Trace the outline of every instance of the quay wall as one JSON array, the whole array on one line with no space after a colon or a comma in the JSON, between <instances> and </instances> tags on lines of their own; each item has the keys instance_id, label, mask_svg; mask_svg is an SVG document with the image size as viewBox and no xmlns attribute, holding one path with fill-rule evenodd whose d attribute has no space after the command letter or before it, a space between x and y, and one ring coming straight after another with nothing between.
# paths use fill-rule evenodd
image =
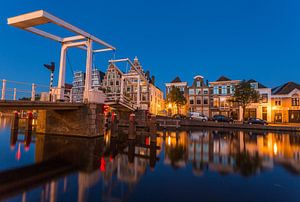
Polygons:
<instances>
[{"instance_id":1,"label":"quay wall","mask_svg":"<svg viewBox=\"0 0 300 202\"><path fill-rule=\"evenodd\" d=\"M252 125L240 123L229 123L215 122L209 121L203 122L198 120L194 120L184 119L182 120L178 120L179 122L179 127L190 128L200 127L203 128L216 128L220 129L224 128L231 129L240 129L255 130L276 131L285 131L296 132L300 132L300 127L294 126L286 126L278 125L280 126L272 125ZM177 119L172 119L165 117L157 117L157 122L158 126L163 126L164 121L176 120ZM175 125L172 127L176 127Z\"/></svg>"}]
</instances>

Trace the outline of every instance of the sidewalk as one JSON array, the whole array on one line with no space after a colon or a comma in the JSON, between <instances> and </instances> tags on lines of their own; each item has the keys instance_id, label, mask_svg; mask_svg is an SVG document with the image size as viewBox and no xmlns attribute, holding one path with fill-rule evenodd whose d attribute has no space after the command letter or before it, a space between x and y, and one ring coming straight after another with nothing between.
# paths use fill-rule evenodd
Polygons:
<instances>
[{"instance_id":1,"label":"sidewalk","mask_svg":"<svg viewBox=\"0 0 300 202\"><path fill-rule=\"evenodd\" d=\"M292 127L300 127L300 123L269 123L269 126L284 126L282 127L286 126L289 127L287 126Z\"/></svg>"}]
</instances>

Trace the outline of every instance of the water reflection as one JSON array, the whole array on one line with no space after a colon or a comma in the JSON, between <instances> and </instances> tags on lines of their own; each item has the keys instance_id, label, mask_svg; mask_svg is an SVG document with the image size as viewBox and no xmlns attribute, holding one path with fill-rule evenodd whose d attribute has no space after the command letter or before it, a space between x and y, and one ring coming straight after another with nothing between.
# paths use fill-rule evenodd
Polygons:
<instances>
[{"instance_id":1,"label":"water reflection","mask_svg":"<svg viewBox=\"0 0 300 202\"><path fill-rule=\"evenodd\" d=\"M27 162L16 166L8 166L0 172L0 199L11 201L136 201L142 199L140 193L149 194L149 188L153 189L150 199L156 199L161 202L165 199L173 199L174 191L181 192L177 188L186 185L191 192L188 196L195 201L198 196L198 186L203 185L202 190L205 194L205 187L210 188L212 183L219 191L224 189L215 179L226 180L225 176L237 176L243 179L269 173L279 167L283 169L282 176L288 177L288 174L295 174L296 178L300 172L300 138L299 134L252 131L237 131L223 130L219 131L206 129L194 131L157 131L157 138L150 134L137 132L136 138L129 136L128 131L119 129L117 134L116 131L107 130L104 137L89 139L48 135L36 135L34 131L4 130L0 134L1 147L7 144L13 153L4 163L12 161L22 160ZM167 188L163 189L166 197L162 199L159 187L163 185L165 176L170 176L166 182L170 181ZM28 150L33 150L30 157L21 155ZM270 181L277 175L275 173L266 179ZM218 174L217 178L211 178L211 174ZM253 186L260 186L254 182ZM197 182L196 186L191 184Z\"/></svg>"},{"instance_id":2,"label":"water reflection","mask_svg":"<svg viewBox=\"0 0 300 202\"><path fill-rule=\"evenodd\" d=\"M195 175L202 175L204 170L216 171L222 174L238 173L244 176L254 175L264 170L273 168L275 163L282 165L289 171L295 173L300 173L300 136L296 134L278 133L271 132L267 133L262 132L232 131L227 131L201 130L203 131L161 132L161 134L165 139L166 144L165 149L165 164L169 164L175 169L185 166L190 163L193 167L193 171Z\"/></svg>"}]
</instances>

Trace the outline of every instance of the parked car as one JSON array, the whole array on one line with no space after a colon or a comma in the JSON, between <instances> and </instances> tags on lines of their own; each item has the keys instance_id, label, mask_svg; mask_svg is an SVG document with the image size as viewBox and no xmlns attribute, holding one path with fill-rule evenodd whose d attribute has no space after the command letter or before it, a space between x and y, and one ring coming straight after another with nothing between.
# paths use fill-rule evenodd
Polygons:
<instances>
[{"instance_id":1,"label":"parked car","mask_svg":"<svg viewBox=\"0 0 300 202\"><path fill-rule=\"evenodd\" d=\"M203 122L208 121L208 117L200 113L196 112L191 112L190 115L190 119L198 120L203 121Z\"/></svg>"},{"instance_id":2,"label":"parked car","mask_svg":"<svg viewBox=\"0 0 300 202\"><path fill-rule=\"evenodd\" d=\"M212 120L216 122L224 122L233 123L233 119L231 117L227 117L223 115L214 115Z\"/></svg>"},{"instance_id":3,"label":"parked car","mask_svg":"<svg viewBox=\"0 0 300 202\"><path fill-rule=\"evenodd\" d=\"M267 121L263 120L264 119L254 118L249 118L247 122L247 123L251 125L254 124L264 125L268 125Z\"/></svg>"},{"instance_id":4,"label":"parked car","mask_svg":"<svg viewBox=\"0 0 300 202\"><path fill-rule=\"evenodd\" d=\"M171 117L177 119L185 119L188 118L184 115L180 114L175 114Z\"/></svg>"}]
</instances>

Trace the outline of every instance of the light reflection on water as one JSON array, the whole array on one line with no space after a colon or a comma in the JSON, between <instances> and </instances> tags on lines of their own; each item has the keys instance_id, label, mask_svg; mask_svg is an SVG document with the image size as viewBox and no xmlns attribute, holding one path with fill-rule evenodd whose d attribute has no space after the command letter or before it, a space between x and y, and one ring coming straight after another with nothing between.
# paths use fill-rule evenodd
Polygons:
<instances>
[{"instance_id":1,"label":"light reflection on water","mask_svg":"<svg viewBox=\"0 0 300 202\"><path fill-rule=\"evenodd\" d=\"M74 170L43 180L38 180L37 185L26 187L22 186L0 197L9 201L148 201L237 201L299 201L300 194L298 190L300 183L300 136L296 134L253 131L220 131L204 129L193 131L158 131L159 137L153 142L149 136L140 136L135 140L129 140L126 133L121 133L116 137L111 137L109 130L103 138L91 139L68 138L59 136L45 136L32 134L31 141L26 140L26 135L21 133L17 137L17 141L12 141L12 135L9 126L4 124L4 120L0 118L0 141L1 161L0 168L3 172L11 169L42 162L48 162L59 161L61 166L70 165L74 166ZM12 142L16 142L12 150ZM10 123L6 119L6 124ZM0 182L2 176L0 172Z\"/></svg>"}]
</instances>

